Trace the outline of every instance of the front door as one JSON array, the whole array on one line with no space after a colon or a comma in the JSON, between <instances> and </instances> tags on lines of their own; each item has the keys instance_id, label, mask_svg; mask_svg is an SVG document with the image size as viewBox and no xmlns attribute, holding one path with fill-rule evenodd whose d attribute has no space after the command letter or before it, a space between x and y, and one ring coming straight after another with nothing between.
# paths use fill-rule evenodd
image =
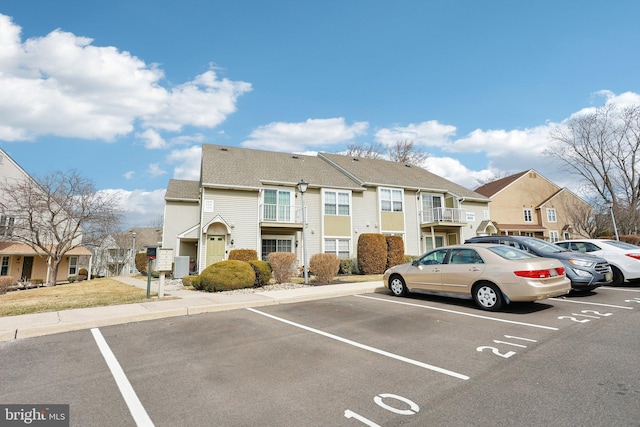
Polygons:
<instances>
[{"instance_id":1,"label":"front door","mask_svg":"<svg viewBox=\"0 0 640 427\"><path fill-rule=\"evenodd\" d=\"M22 273L22 278L28 281L31 277L34 259L34 257L32 256L25 256L23 260Z\"/></svg>"},{"instance_id":2,"label":"front door","mask_svg":"<svg viewBox=\"0 0 640 427\"><path fill-rule=\"evenodd\" d=\"M221 235L209 235L207 239L207 261L206 265L208 266L219 261L223 260L225 252L225 236Z\"/></svg>"}]
</instances>

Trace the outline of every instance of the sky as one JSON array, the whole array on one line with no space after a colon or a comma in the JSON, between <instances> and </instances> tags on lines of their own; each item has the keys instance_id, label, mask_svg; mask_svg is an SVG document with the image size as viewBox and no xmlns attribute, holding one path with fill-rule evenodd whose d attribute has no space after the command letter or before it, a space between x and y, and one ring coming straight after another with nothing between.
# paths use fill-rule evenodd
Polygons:
<instances>
[{"instance_id":1,"label":"sky","mask_svg":"<svg viewBox=\"0 0 640 427\"><path fill-rule=\"evenodd\" d=\"M601 2L542 0L524 2L509 0L277 0L180 0L0 0L0 147L33 177L74 169L103 191L120 196L127 227L155 226L163 213L165 192L169 179L199 179L201 144L206 143L303 154L344 152L349 145L392 144L403 139L429 155L424 168L472 190L487 179L533 169L560 186L579 193L580 182L542 152L550 144L549 131L575 115L608 104L640 104L640 2L624 0Z\"/></svg>"}]
</instances>

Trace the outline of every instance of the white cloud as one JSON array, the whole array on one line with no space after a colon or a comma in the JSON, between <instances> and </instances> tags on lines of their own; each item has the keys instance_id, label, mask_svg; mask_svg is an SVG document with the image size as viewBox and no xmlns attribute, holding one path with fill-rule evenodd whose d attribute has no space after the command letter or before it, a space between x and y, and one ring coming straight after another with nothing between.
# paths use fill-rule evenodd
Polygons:
<instances>
[{"instance_id":1,"label":"white cloud","mask_svg":"<svg viewBox=\"0 0 640 427\"><path fill-rule=\"evenodd\" d=\"M117 198L120 203L120 207L124 214L123 222L129 227L134 226L147 226L150 222L163 215L165 202L164 197L166 189L159 189L151 191L137 190L132 191L120 189L107 189L100 192Z\"/></svg>"},{"instance_id":2,"label":"white cloud","mask_svg":"<svg viewBox=\"0 0 640 427\"><path fill-rule=\"evenodd\" d=\"M167 162L171 164L178 164L174 169L173 177L176 179L193 180L199 180L200 176L201 156L201 146L192 146L192 147L180 150L173 150L167 157Z\"/></svg>"},{"instance_id":3,"label":"white cloud","mask_svg":"<svg viewBox=\"0 0 640 427\"><path fill-rule=\"evenodd\" d=\"M21 41L21 28L12 22L11 18L0 14L0 129L0 140L12 141L33 139L44 134L67 137L110 141L134 131L136 122L142 122L144 128L177 131L186 125L210 128L219 124L235 111L237 98L252 89L249 83L218 79L215 71L211 70L195 77L192 81L167 89L159 85L165 74L154 64L147 64L142 60L114 47L100 47L92 45L92 39L59 30L53 31L45 36Z\"/></svg>"},{"instance_id":4,"label":"white cloud","mask_svg":"<svg viewBox=\"0 0 640 427\"><path fill-rule=\"evenodd\" d=\"M472 190L478 186L478 181L482 181L496 174L488 169L477 171L472 170L465 166L457 159L449 157L428 157L424 163L424 168L435 174Z\"/></svg>"},{"instance_id":5,"label":"white cloud","mask_svg":"<svg viewBox=\"0 0 640 427\"><path fill-rule=\"evenodd\" d=\"M143 141L145 148L150 149L161 149L166 148L168 144L162 137L159 133L152 129L148 129L143 132L135 134L137 138Z\"/></svg>"},{"instance_id":6,"label":"white cloud","mask_svg":"<svg viewBox=\"0 0 640 427\"><path fill-rule=\"evenodd\" d=\"M158 163L154 163L149 165L147 169L147 173L152 177L157 177L166 174L167 172L160 167Z\"/></svg>"},{"instance_id":7,"label":"white cloud","mask_svg":"<svg viewBox=\"0 0 640 427\"><path fill-rule=\"evenodd\" d=\"M398 141L408 140L412 141L417 145L440 147L447 144L450 139L455 135L456 127L451 125L446 125L439 123L436 119L415 124L410 124L406 126L395 126L391 128L384 128L377 131L375 135L376 141L390 147Z\"/></svg>"},{"instance_id":8,"label":"white cloud","mask_svg":"<svg viewBox=\"0 0 640 427\"><path fill-rule=\"evenodd\" d=\"M123 175L124 178L128 180L130 180L135 176L135 172L133 171L129 171L124 174Z\"/></svg>"},{"instance_id":9,"label":"white cloud","mask_svg":"<svg viewBox=\"0 0 640 427\"><path fill-rule=\"evenodd\" d=\"M349 142L358 136L366 133L368 126L368 122L356 122L351 125L347 125L344 118L331 118L329 119L309 119L304 122L291 123L279 122L274 122L258 128L251 133L248 141L244 141L241 145L248 148L256 148L268 150L288 152L299 152L311 148L328 147Z\"/></svg>"}]
</instances>

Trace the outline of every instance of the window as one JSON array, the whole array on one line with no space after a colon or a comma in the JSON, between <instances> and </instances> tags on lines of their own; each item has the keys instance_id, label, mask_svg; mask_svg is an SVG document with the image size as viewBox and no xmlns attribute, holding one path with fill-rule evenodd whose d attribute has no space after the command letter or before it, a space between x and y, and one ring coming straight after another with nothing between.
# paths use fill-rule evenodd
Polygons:
<instances>
[{"instance_id":1,"label":"window","mask_svg":"<svg viewBox=\"0 0 640 427\"><path fill-rule=\"evenodd\" d=\"M403 191L395 189L381 189L380 191L381 207L382 212L403 212Z\"/></svg>"},{"instance_id":2,"label":"window","mask_svg":"<svg viewBox=\"0 0 640 427\"><path fill-rule=\"evenodd\" d=\"M350 254L350 239L325 239L325 248L324 253L336 255L339 258L349 258Z\"/></svg>"},{"instance_id":3,"label":"window","mask_svg":"<svg viewBox=\"0 0 640 427\"><path fill-rule=\"evenodd\" d=\"M77 267L78 261L78 257L76 256L73 256L69 257L69 276L75 276L77 273L78 268Z\"/></svg>"},{"instance_id":4,"label":"window","mask_svg":"<svg viewBox=\"0 0 640 427\"><path fill-rule=\"evenodd\" d=\"M0 276L6 276L8 275L9 263L10 257L8 256L3 256L2 259L0 266Z\"/></svg>"},{"instance_id":5,"label":"window","mask_svg":"<svg viewBox=\"0 0 640 427\"><path fill-rule=\"evenodd\" d=\"M210 213L214 211L214 201L209 199L208 199L204 201L204 212Z\"/></svg>"},{"instance_id":6,"label":"window","mask_svg":"<svg viewBox=\"0 0 640 427\"><path fill-rule=\"evenodd\" d=\"M557 231L549 231L550 242L553 243L559 241L559 235Z\"/></svg>"},{"instance_id":7,"label":"window","mask_svg":"<svg viewBox=\"0 0 640 427\"><path fill-rule=\"evenodd\" d=\"M449 263L452 264L479 264L483 263L483 261L479 254L475 250L469 249L457 249L452 251L451 257Z\"/></svg>"},{"instance_id":8,"label":"window","mask_svg":"<svg viewBox=\"0 0 640 427\"><path fill-rule=\"evenodd\" d=\"M7 215L0 215L0 237L12 237L15 222L15 218L6 216Z\"/></svg>"},{"instance_id":9,"label":"window","mask_svg":"<svg viewBox=\"0 0 640 427\"><path fill-rule=\"evenodd\" d=\"M262 261L268 261L268 255L273 252L292 252L292 239L263 238L261 247L262 247Z\"/></svg>"},{"instance_id":10,"label":"window","mask_svg":"<svg viewBox=\"0 0 640 427\"><path fill-rule=\"evenodd\" d=\"M285 190L264 190L264 220L268 221L287 222L291 221L291 205L292 195L291 191Z\"/></svg>"},{"instance_id":11,"label":"window","mask_svg":"<svg viewBox=\"0 0 640 427\"><path fill-rule=\"evenodd\" d=\"M568 231L564 231L562 235L563 235L563 240L567 240L571 238L571 236L569 232Z\"/></svg>"},{"instance_id":12,"label":"window","mask_svg":"<svg viewBox=\"0 0 640 427\"><path fill-rule=\"evenodd\" d=\"M530 209L525 209L523 210L524 218L524 222L532 222L532 210Z\"/></svg>"},{"instance_id":13,"label":"window","mask_svg":"<svg viewBox=\"0 0 640 427\"><path fill-rule=\"evenodd\" d=\"M557 222L556 215L556 210L552 208L550 208L546 210L547 214L547 220L550 222Z\"/></svg>"},{"instance_id":14,"label":"window","mask_svg":"<svg viewBox=\"0 0 640 427\"><path fill-rule=\"evenodd\" d=\"M418 263L422 265L432 265L443 264L445 258L448 252L447 248L446 249L438 250L429 253L424 256L418 260Z\"/></svg>"},{"instance_id":15,"label":"window","mask_svg":"<svg viewBox=\"0 0 640 427\"><path fill-rule=\"evenodd\" d=\"M349 192L324 191L324 215L335 215L346 216L350 215L350 209Z\"/></svg>"}]
</instances>

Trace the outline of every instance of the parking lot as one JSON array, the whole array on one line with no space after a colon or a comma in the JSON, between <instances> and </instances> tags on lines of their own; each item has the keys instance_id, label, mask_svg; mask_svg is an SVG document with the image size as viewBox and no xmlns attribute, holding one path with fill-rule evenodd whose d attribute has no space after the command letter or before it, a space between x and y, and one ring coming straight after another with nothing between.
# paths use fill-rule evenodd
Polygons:
<instances>
[{"instance_id":1,"label":"parking lot","mask_svg":"<svg viewBox=\"0 0 640 427\"><path fill-rule=\"evenodd\" d=\"M404 298L378 293L158 320L0 343L0 403L70 404L70 425L242 426L413 425L600 425L637 426L640 415L639 319L640 287L611 288L606 286L588 295L576 295L511 306L495 314L476 309L472 301L414 294Z\"/></svg>"}]
</instances>

